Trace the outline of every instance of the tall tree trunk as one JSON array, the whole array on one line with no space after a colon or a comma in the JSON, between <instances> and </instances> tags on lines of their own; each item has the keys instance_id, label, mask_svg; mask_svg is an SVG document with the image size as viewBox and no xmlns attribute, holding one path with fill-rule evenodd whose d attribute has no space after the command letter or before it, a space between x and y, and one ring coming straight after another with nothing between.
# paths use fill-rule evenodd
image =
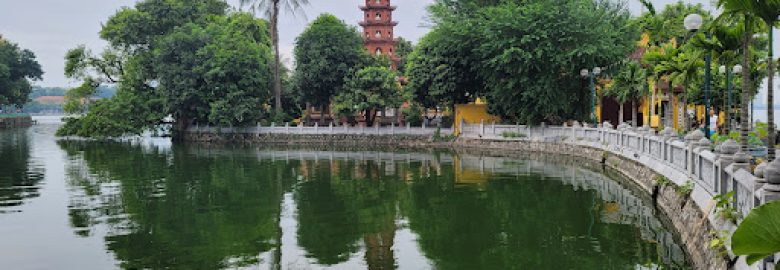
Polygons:
<instances>
[{"instance_id":1,"label":"tall tree trunk","mask_svg":"<svg viewBox=\"0 0 780 270\"><path fill-rule=\"evenodd\" d=\"M751 41L750 20L749 16L745 16L745 29L744 38L742 46L743 59L742 60L742 105L740 109L741 111L740 128L741 148L746 154L748 151L748 136L749 128L748 123L749 117L748 112L750 100L750 88L751 82L750 73L749 58L750 54L749 49L749 45Z\"/></svg>"},{"instance_id":2,"label":"tall tree trunk","mask_svg":"<svg viewBox=\"0 0 780 270\"><path fill-rule=\"evenodd\" d=\"M275 111L278 115L282 112L281 103L281 90L280 67L280 62L279 41L278 32L279 0L273 0L273 10L271 16L271 34L274 51L275 55L274 60L274 68L273 66L274 74L274 89Z\"/></svg>"},{"instance_id":3,"label":"tall tree trunk","mask_svg":"<svg viewBox=\"0 0 780 270\"><path fill-rule=\"evenodd\" d=\"M773 36L773 29L772 24L768 22L767 24L769 28L769 41L768 56L769 60L768 67L768 77L767 106L768 140L768 161L772 161L775 157L775 138L774 115L773 92L774 63L773 52L773 44L772 40Z\"/></svg>"},{"instance_id":4,"label":"tall tree trunk","mask_svg":"<svg viewBox=\"0 0 780 270\"><path fill-rule=\"evenodd\" d=\"M633 127L637 127L639 122L638 121L638 105L635 99L632 102L632 125Z\"/></svg>"}]
</instances>

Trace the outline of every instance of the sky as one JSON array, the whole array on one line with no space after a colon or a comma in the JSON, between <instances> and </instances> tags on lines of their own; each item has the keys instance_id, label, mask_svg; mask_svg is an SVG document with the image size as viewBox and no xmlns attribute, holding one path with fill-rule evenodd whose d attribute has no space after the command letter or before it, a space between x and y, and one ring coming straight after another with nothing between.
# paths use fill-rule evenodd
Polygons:
<instances>
[{"instance_id":1,"label":"sky","mask_svg":"<svg viewBox=\"0 0 780 270\"><path fill-rule=\"evenodd\" d=\"M45 72L44 79L36 84L43 86L76 86L78 82L67 79L63 74L65 53L69 49L83 44L97 53L107 46L105 42L99 39L98 34L102 24L121 7L132 7L137 0L0 0L0 35L35 53ZM282 14L280 21L280 49L283 61L287 64L291 64L295 37L299 35L308 23L322 13L332 13L354 27L363 16L358 8L364 0L310 0L310 5L303 7L303 15ZM426 22L426 7L435 0L391 0L392 4L397 6L393 19L399 22L394 34L415 42L430 30L423 26ZM634 14L639 14L643 9L638 0L628 0L629 10ZM661 10L665 4L676 2L675 0L653 0L656 9ZM775 54L780 56L780 30L776 30L775 39ZM689 0L685 2L702 3L706 9L715 10L708 0ZM227 0L237 9L238 0Z\"/></svg>"}]
</instances>

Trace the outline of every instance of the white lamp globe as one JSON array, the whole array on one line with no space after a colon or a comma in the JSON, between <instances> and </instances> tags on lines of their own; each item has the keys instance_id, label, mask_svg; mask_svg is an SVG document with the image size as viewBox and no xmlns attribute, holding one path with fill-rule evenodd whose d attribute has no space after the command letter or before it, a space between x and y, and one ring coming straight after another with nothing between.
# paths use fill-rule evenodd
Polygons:
<instances>
[{"instance_id":1,"label":"white lamp globe","mask_svg":"<svg viewBox=\"0 0 780 270\"><path fill-rule=\"evenodd\" d=\"M583 77L587 77L589 72L588 71L587 69L583 69L580 71L580 75Z\"/></svg>"},{"instance_id":2,"label":"white lamp globe","mask_svg":"<svg viewBox=\"0 0 780 270\"><path fill-rule=\"evenodd\" d=\"M727 69L725 65L721 65L719 68L719 73L721 74L725 74Z\"/></svg>"},{"instance_id":3,"label":"white lamp globe","mask_svg":"<svg viewBox=\"0 0 780 270\"><path fill-rule=\"evenodd\" d=\"M698 14L694 13L687 15L684 19L684 25L687 30L692 31L696 31L700 29L702 25L703 21L703 18Z\"/></svg>"},{"instance_id":4,"label":"white lamp globe","mask_svg":"<svg viewBox=\"0 0 780 270\"><path fill-rule=\"evenodd\" d=\"M593 70L594 75L598 76L598 74L599 76L602 70L600 67L594 67Z\"/></svg>"}]
</instances>

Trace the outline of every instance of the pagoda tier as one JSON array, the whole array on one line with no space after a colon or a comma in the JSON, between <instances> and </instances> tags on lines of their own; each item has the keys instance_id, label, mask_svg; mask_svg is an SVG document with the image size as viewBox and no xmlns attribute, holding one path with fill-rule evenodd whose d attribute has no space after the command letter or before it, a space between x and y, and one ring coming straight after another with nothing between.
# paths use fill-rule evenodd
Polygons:
<instances>
[{"instance_id":1,"label":"pagoda tier","mask_svg":"<svg viewBox=\"0 0 780 270\"><path fill-rule=\"evenodd\" d=\"M358 22L359 25L364 27L367 26L386 26L393 27L397 25L399 23L396 21L391 21L387 22L383 21L361 21L363 22Z\"/></svg>"},{"instance_id":2,"label":"pagoda tier","mask_svg":"<svg viewBox=\"0 0 780 270\"><path fill-rule=\"evenodd\" d=\"M359 6L360 9L364 11L366 11L372 9L380 10L381 9L388 9L392 11L393 11L398 7L394 6L379 5L373 4L369 4L371 5L363 6Z\"/></svg>"},{"instance_id":3,"label":"pagoda tier","mask_svg":"<svg viewBox=\"0 0 780 270\"><path fill-rule=\"evenodd\" d=\"M394 37L394 27L399 23L392 20L392 14L396 7L391 5L389 0L365 0L365 5L359 7L364 13L363 19L359 24L363 29L364 46L368 52L374 55L380 55L387 56L393 60L393 69L397 66L399 59L395 54L395 45L398 41Z\"/></svg>"}]
</instances>

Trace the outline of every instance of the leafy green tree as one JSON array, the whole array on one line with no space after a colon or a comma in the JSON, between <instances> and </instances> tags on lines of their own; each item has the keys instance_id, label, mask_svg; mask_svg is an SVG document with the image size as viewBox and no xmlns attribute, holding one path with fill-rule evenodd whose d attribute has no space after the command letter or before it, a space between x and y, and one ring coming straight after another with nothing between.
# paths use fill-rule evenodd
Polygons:
<instances>
[{"instance_id":1,"label":"leafy green tree","mask_svg":"<svg viewBox=\"0 0 780 270\"><path fill-rule=\"evenodd\" d=\"M153 52L159 83L158 89L166 103L166 112L186 123L193 121L200 123L208 123L225 126L255 124L262 116L262 105L270 93L271 78L268 64L271 59L270 41L265 23L254 19L250 15L241 13L218 19L204 27L194 24L184 25L158 41L157 47Z\"/></svg>"},{"instance_id":2,"label":"leafy green tree","mask_svg":"<svg viewBox=\"0 0 780 270\"><path fill-rule=\"evenodd\" d=\"M406 69L406 60L409 55L413 50L415 46L411 42L407 40L402 37L399 37L395 45L395 54L400 60L397 69L400 74L404 74Z\"/></svg>"},{"instance_id":3,"label":"leafy green tree","mask_svg":"<svg viewBox=\"0 0 780 270\"><path fill-rule=\"evenodd\" d=\"M368 58L363 45L363 40L359 32L331 14L322 14L310 24L296 40L296 46L294 51L296 62L294 85L300 90L304 100L311 102L315 106L319 106L323 112L324 107L328 106L333 96L342 92L345 86L345 78Z\"/></svg>"},{"instance_id":4,"label":"leafy green tree","mask_svg":"<svg viewBox=\"0 0 780 270\"><path fill-rule=\"evenodd\" d=\"M610 2L572 1L542 1L518 4L505 4L484 9L473 22L462 23L463 27L473 28L483 42L476 50L482 60L478 73L486 80L487 99L490 111L505 118L527 123L550 122L560 122L567 118L586 118L591 109L590 104L581 101L590 99L590 91L585 87L579 73L581 68L611 65L621 60L632 51L639 32L627 23L630 17L625 7ZM556 27L540 27L540 25L554 26Z\"/></svg>"},{"instance_id":5,"label":"leafy green tree","mask_svg":"<svg viewBox=\"0 0 780 270\"><path fill-rule=\"evenodd\" d=\"M637 109L638 105L637 103L642 97L646 96L647 90L646 86L647 82L647 73L637 61L630 61L622 67L618 74L615 77L613 82L606 91L606 95L614 97L620 104L619 122L623 123L623 104L627 102L632 102L632 118L636 126L638 117Z\"/></svg>"},{"instance_id":6,"label":"leafy green tree","mask_svg":"<svg viewBox=\"0 0 780 270\"><path fill-rule=\"evenodd\" d=\"M337 115L353 115L356 113L362 113L369 125L373 125L374 119L377 111L386 108L398 108L405 100L401 92L401 88L396 80L396 73L386 67L367 67L357 71L354 75L348 77L345 87L346 90L334 97L332 109Z\"/></svg>"},{"instance_id":7,"label":"leafy green tree","mask_svg":"<svg viewBox=\"0 0 780 270\"><path fill-rule=\"evenodd\" d=\"M29 80L41 80L43 73L40 65L37 61L34 53L29 50L20 48L17 44L12 43L0 36L0 106L5 105L13 105L20 107L28 101L32 87Z\"/></svg>"},{"instance_id":8,"label":"leafy green tree","mask_svg":"<svg viewBox=\"0 0 780 270\"><path fill-rule=\"evenodd\" d=\"M484 92L484 80L480 77L475 75L479 62L478 56L473 51L478 44L477 39L470 37L471 33L459 28L455 24L445 23L439 25L420 40L418 44L406 59L405 72L407 83L405 87L415 101L425 108L435 109L439 107L452 108L454 104L469 102L469 96Z\"/></svg>"},{"instance_id":9,"label":"leafy green tree","mask_svg":"<svg viewBox=\"0 0 780 270\"><path fill-rule=\"evenodd\" d=\"M87 115L67 121L59 135L74 135L99 137L133 134L155 129L167 115L174 118L174 137L193 123L229 126L253 124L263 117L264 104L268 99L272 82L269 65L272 56L271 45L267 24L245 13L226 14L227 4L219 0L171 1L145 0L136 4L135 8L124 8L111 17L101 31L101 37L110 43L111 47L100 55L94 55L82 47L71 50L66 57L66 75L95 81L117 83L118 95L99 106L91 106ZM129 111L140 113L131 117L122 116ZM94 123L79 123L91 119Z\"/></svg>"},{"instance_id":10,"label":"leafy green tree","mask_svg":"<svg viewBox=\"0 0 780 270\"><path fill-rule=\"evenodd\" d=\"M274 63L273 67L274 81L274 107L277 114L282 112L281 93L282 82L281 77L281 65L279 47L278 21L280 9L283 8L292 13L299 11L301 7L308 4L308 0L239 0L239 2L242 6L249 4L254 11L257 8L262 9L270 19L270 25L271 37L274 50Z\"/></svg>"}]
</instances>

